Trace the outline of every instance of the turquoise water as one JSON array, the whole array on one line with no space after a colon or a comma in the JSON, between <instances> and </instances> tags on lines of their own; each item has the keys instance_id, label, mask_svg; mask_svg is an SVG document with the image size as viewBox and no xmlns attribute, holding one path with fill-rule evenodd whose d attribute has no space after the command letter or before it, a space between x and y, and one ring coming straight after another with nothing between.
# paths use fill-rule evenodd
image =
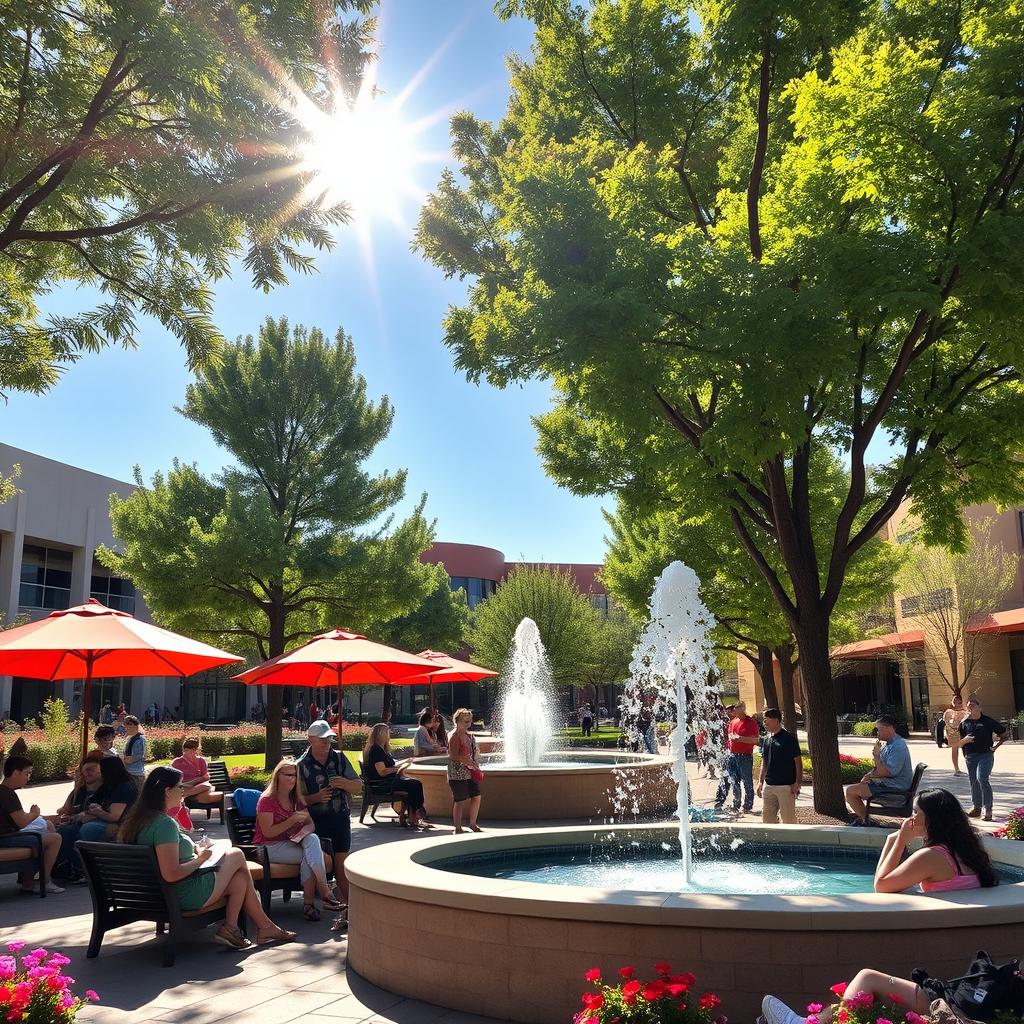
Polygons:
<instances>
[{"instance_id":1,"label":"turquoise water","mask_svg":"<svg viewBox=\"0 0 1024 1024\"><path fill-rule=\"evenodd\" d=\"M741 842L723 833L716 844L725 849L695 851L693 883L686 884L678 857L678 846L668 843L657 846L615 843L610 844L509 850L435 862L431 866L464 874L515 881L625 891L692 892L719 894L747 894L840 895L871 892L878 852L856 848L771 845ZM1024 881L1024 872L1000 867L1001 882Z\"/></svg>"}]
</instances>

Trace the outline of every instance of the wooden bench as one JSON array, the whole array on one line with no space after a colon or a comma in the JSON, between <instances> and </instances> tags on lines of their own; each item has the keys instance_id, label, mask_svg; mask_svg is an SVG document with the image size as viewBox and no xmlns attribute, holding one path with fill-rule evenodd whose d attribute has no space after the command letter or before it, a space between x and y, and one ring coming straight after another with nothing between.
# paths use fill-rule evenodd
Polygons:
<instances>
[{"instance_id":1,"label":"wooden bench","mask_svg":"<svg viewBox=\"0 0 1024 1024\"><path fill-rule=\"evenodd\" d=\"M913 812L913 805L927 765L920 762L916 767L910 788L906 790L897 790L883 791L877 794L870 796L866 803L865 814L866 820L870 821L870 817L872 810L881 815L887 817L908 818Z\"/></svg>"},{"instance_id":2,"label":"wooden bench","mask_svg":"<svg viewBox=\"0 0 1024 1024\"><path fill-rule=\"evenodd\" d=\"M211 813L214 809L219 813L221 823L224 823L224 796L233 789L234 784L231 782L226 763L222 761L213 760L207 763L207 769L210 781L220 798L216 803L204 802L195 797L186 798L185 805L188 809L206 810L207 821L211 818Z\"/></svg>"},{"instance_id":3,"label":"wooden bench","mask_svg":"<svg viewBox=\"0 0 1024 1024\"><path fill-rule=\"evenodd\" d=\"M225 820L231 844L243 850L248 861L258 867L250 872L264 910L269 916L271 898L274 891L281 891L285 902L289 900L293 891L301 891L300 868L297 864L271 863L266 846L254 844L256 818L240 815L236 807L228 806L225 811ZM328 840L320 838L320 843L326 857L325 868L329 879L333 874L333 844Z\"/></svg>"},{"instance_id":4,"label":"wooden bench","mask_svg":"<svg viewBox=\"0 0 1024 1024\"><path fill-rule=\"evenodd\" d=\"M155 922L157 936L166 932L163 967L173 966L178 946L188 934L205 928L223 919L226 901L222 900L209 909L182 912L173 886L161 877L154 847L78 841L75 845L81 859L93 904L93 927L87 950L87 958L98 957L105 932L139 921ZM240 916L238 925L245 931L244 917Z\"/></svg>"},{"instance_id":5,"label":"wooden bench","mask_svg":"<svg viewBox=\"0 0 1024 1024\"><path fill-rule=\"evenodd\" d=\"M43 898L47 897L44 875L43 848L42 837L39 833L20 832L10 835L0 836L0 874L21 873L33 872L39 875L39 895Z\"/></svg>"}]
</instances>

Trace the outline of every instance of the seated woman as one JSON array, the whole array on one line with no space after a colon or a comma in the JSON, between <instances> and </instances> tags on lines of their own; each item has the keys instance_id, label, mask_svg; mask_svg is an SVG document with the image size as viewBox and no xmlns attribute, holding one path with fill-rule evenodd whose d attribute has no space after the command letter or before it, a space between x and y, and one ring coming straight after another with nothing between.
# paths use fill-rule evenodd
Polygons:
<instances>
[{"instance_id":1,"label":"seated woman","mask_svg":"<svg viewBox=\"0 0 1024 1024\"><path fill-rule=\"evenodd\" d=\"M204 871L203 866L213 854L209 847L198 850L191 837L181 832L173 815L181 802L184 789L181 773L174 768L159 766L148 775L138 800L119 829L118 842L154 846L162 878L173 885L181 908L186 911L206 909L226 899L224 923L218 927L215 936L221 943L240 949L248 948L252 943L243 936L238 926L239 915L242 909L257 926L256 945L292 941L297 933L280 928L264 912L250 875L244 853L236 848L229 849L212 869Z\"/></svg>"},{"instance_id":2,"label":"seated woman","mask_svg":"<svg viewBox=\"0 0 1024 1024\"><path fill-rule=\"evenodd\" d=\"M443 749L442 753L447 754L449 749L448 740L448 733L444 719L439 711L435 711L433 722L433 733L437 742Z\"/></svg>"},{"instance_id":3,"label":"seated woman","mask_svg":"<svg viewBox=\"0 0 1024 1024\"><path fill-rule=\"evenodd\" d=\"M392 789L397 790L395 803L400 803L399 822L404 827L419 828L424 809L423 786L418 780L408 778L402 774L410 761L396 762L389 752L390 742L390 730L387 722L381 722L372 727L363 751L363 770L369 781L389 780ZM422 822L424 828L431 828L430 823Z\"/></svg>"},{"instance_id":4,"label":"seated woman","mask_svg":"<svg viewBox=\"0 0 1024 1024\"><path fill-rule=\"evenodd\" d=\"M53 872L75 883L84 880L73 844L79 839L82 826L87 819L84 812L87 801L94 798L102 783L100 764L102 756L89 754L85 757L75 772L75 782L72 789L52 820L57 833L61 836L62 844Z\"/></svg>"},{"instance_id":5,"label":"seated woman","mask_svg":"<svg viewBox=\"0 0 1024 1024\"><path fill-rule=\"evenodd\" d=\"M436 717L432 709L427 708L421 713L418 719L418 728L414 736L413 742L414 758L447 753L446 745L438 742L436 730Z\"/></svg>"},{"instance_id":6,"label":"seated woman","mask_svg":"<svg viewBox=\"0 0 1024 1024\"><path fill-rule=\"evenodd\" d=\"M319 894L324 907L333 912L340 912L344 906L335 896L327 880L324 854L319 837L313 829L312 819L297 789L297 766L293 758L285 758L277 764L266 788L257 803L254 843L266 846L271 863L299 864L304 896L304 913L307 920L318 921L321 916L314 902L314 895Z\"/></svg>"},{"instance_id":7,"label":"seated woman","mask_svg":"<svg viewBox=\"0 0 1024 1024\"><path fill-rule=\"evenodd\" d=\"M94 794L86 798L82 814L82 823L78 838L84 841L99 842L113 841L116 833L116 827L123 819L127 810L136 800L138 793L137 785L120 758L104 757L100 762L101 785Z\"/></svg>"},{"instance_id":8,"label":"seated woman","mask_svg":"<svg viewBox=\"0 0 1024 1024\"><path fill-rule=\"evenodd\" d=\"M219 803L223 796L216 791L210 779L206 760L201 755L201 746L199 738L190 735L182 742L181 755L173 760L171 766L182 773L185 787L184 798L189 799L194 798L199 802L205 804Z\"/></svg>"},{"instance_id":9,"label":"seated woman","mask_svg":"<svg viewBox=\"0 0 1024 1024\"><path fill-rule=\"evenodd\" d=\"M944 789L932 789L920 793L915 803L913 815L905 820L898 831L886 837L874 876L874 891L893 894L919 884L922 893L955 891L995 886L997 882L991 862L976 832L956 798ZM904 861L904 854L910 841L921 837L925 844Z\"/></svg>"}]
</instances>

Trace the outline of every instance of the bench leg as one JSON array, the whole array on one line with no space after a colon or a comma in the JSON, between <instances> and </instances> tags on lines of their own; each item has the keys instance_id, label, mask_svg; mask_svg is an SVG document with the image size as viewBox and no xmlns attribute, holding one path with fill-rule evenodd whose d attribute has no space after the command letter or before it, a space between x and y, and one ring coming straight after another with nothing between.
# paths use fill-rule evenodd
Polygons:
<instances>
[{"instance_id":1,"label":"bench leg","mask_svg":"<svg viewBox=\"0 0 1024 1024\"><path fill-rule=\"evenodd\" d=\"M99 919L94 916L94 919L89 943L87 949L87 958L97 958L99 954L105 931Z\"/></svg>"},{"instance_id":2,"label":"bench leg","mask_svg":"<svg viewBox=\"0 0 1024 1024\"><path fill-rule=\"evenodd\" d=\"M173 933L169 932L165 942L162 966L166 968L172 967L175 963L177 948L177 944L174 938Z\"/></svg>"}]
</instances>

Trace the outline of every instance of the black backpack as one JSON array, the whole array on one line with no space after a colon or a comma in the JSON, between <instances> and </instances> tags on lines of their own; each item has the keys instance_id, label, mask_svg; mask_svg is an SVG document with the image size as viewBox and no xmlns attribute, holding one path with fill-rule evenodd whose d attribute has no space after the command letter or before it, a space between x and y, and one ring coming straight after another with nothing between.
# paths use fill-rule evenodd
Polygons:
<instances>
[{"instance_id":1,"label":"black backpack","mask_svg":"<svg viewBox=\"0 0 1024 1024\"><path fill-rule=\"evenodd\" d=\"M1003 965L996 965L986 952L979 950L966 975L945 981L929 977L925 969L917 968L912 974L912 979L934 998L942 998L969 1019L990 1022L998 1012L1007 1012L1024 1018L1024 981L1019 972L1020 961L1015 959Z\"/></svg>"}]
</instances>

